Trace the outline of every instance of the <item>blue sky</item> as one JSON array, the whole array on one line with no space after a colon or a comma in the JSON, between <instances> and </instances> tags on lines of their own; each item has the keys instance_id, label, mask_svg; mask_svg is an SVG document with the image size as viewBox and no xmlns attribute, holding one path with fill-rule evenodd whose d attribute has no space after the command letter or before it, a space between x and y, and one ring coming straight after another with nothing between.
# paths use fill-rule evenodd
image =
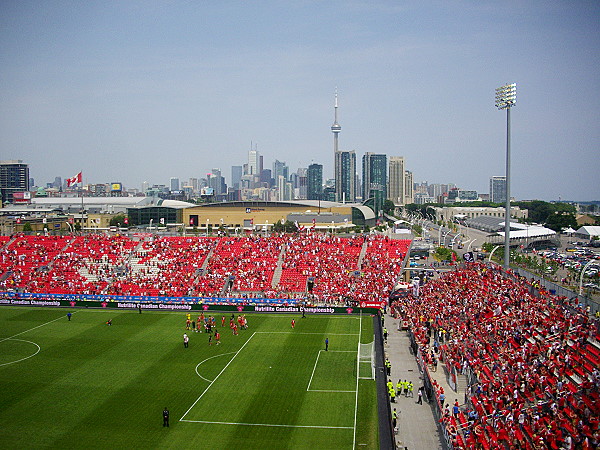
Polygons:
<instances>
[{"instance_id":1,"label":"blue sky","mask_svg":"<svg viewBox=\"0 0 600 450\"><path fill-rule=\"evenodd\" d=\"M275 158L287 162L292 170L321 162L326 178L333 176L333 92L339 90L340 149L356 151L359 159L366 151L404 157L417 182L456 183L460 188L489 192L489 176L505 174L506 113L494 108L494 89L507 82L517 82L519 99L512 113L512 195L519 199L600 200L600 32L600 3L593 1L370 1L206 1L4 1L0 3L0 159L21 159L29 163L37 184L46 184L56 176L69 177L83 169L85 182L121 181L128 187L140 188L143 181L167 185L170 177L202 177L213 168L220 168L228 180L231 166L246 163L251 141L256 143L269 168Z\"/></svg>"}]
</instances>

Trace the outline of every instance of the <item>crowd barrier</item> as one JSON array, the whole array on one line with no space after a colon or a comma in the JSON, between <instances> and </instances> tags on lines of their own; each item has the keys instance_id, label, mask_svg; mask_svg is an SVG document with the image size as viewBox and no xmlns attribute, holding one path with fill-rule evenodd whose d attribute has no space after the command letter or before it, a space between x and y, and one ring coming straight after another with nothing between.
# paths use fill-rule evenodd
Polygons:
<instances>
[{"instance_id":1,"label":"crowd barrier","mask_svg":"<svg viewBox=\"0 0 600 450\"><path fill-rule=\"evenodd\" d=\"M100 300L85 299L80 296L39 296L21 294L17 296L8 296L0 294L0 306L66 307L79 308L94 308L143 310L192 311L216 311L270 313L302 313L303 309L307 314L337 315L360 314L378 315L379 310L375 308L363 308L316 306L303 306L289 303L282 300L278 303L258 304L257 299L247 299L243 304L236 301L241 299L212 298L213 302L182 302L180 297L178 302L153 302L147 299L142 302L127 300L116 300L104 298ZM235 300L230 303L226 300Z\"/></svg>"}]
</instances>

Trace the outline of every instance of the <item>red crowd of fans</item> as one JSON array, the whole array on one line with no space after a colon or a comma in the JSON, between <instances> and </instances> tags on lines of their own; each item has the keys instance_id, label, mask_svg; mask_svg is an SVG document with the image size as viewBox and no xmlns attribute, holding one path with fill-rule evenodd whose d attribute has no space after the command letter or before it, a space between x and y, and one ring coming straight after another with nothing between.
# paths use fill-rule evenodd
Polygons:
<instances>
[{"instance_id":1,"label":"red crowd of fans","mask_svg":"<svg viewBox=\"0 0 600 450\"><path fill-rule=\"evenodd\" d=\"M586 311L568 304L565 300L542 291L533 295L527 280L517 278L499 268L472 265L464 269L449 272L422 287L418 297L398 300L393 307L410 325L425 361L431 363L438 359L444 363L450 373L468 374L473 381L469 388L466 407L452 414L442 389L434 384L443 415L442 420L455 448L591 449L597 447L600 441L599 421L600 409L600 350L598 324L589 318Z\"/></svg>"},{"instance_id":2,"label":"red crowd of fans","mask_svg":"<svg viewBox=\"0 0 600 450\"><path fill-rule=\"evenodd\" d=\"M260 236L234 237L160 237L145 235L134 237L99 235L68 237L17 236L0 241L0 289L20 288L32 293L167 296L236 296L278 298L291 298L306 294L309 277L312 281L311 300L317 303L344 304L350 301L378 301L386 298L400 270L410 242L378 236L345 238L322 234L312 233L264 237ZM279 264L281 268L280 278L273 280Z\"/></svg>"}]
</instances>

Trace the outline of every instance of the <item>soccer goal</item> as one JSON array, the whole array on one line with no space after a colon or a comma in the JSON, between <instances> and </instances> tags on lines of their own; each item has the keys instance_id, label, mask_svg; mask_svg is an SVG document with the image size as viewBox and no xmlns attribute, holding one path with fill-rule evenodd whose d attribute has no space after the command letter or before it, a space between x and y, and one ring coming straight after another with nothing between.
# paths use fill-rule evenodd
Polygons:
<instances>
[{"instance_id":1,"label":"soccer goal","mask_svg":"<svg viewBox=\"0 0 600 450\"><path fill-rule=\"evenodd\" d=\"M368 344L358 344L359 374L359 379L375 379L375 356L374 341Z\"/></svg>"}]
</instances>

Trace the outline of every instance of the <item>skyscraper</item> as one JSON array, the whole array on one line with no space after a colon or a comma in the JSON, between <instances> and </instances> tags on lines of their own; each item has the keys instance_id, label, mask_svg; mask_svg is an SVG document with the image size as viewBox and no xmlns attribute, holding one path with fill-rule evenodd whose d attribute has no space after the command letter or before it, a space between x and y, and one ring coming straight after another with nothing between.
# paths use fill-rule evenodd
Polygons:
<instances>
[{"instance_id":1,"label":"skyscraper","mask_svg":"<svg viewBox=\"0 0 600 450\"><path fill-rule=\"evenodd\" d=\"M170 190L173 191L179 191L180 189L180 182L179 178L175 177L171 177L170 180Z\"/></svg>"},{"instance_id":2,"label":"skyscraper","mask_svg":"<svg viewBox=\"0 0 600 450\"><path fill-rule=\"evenodd\" d=\"M389 162L388 194L388 199L394 202L395 205L404 205L404 184L405 166L404 157L391 156Z\"/></svg>"},{"instance_id":3,"label":"skyscraper","mask_svg":"<svg viewBox=\"0 0 600 450\"><path fill-rule=\"evenodd\" d=\"M237 190L240 189L241 180L242 176L242 166L232 166L231 169L231 184L233 188Z\"/></svg>"},{"instance_id":4,"label":"skyscraper","mask_svg":"<svg viewBox=\"0 0 600 450\"><path fill-rule=\"evenodd\" d=\"M387 197L387 156L383 154L378 154L367 152L363 157L363 180L362 178L363 188L362 196L363 202L372 197L377 197L381 204Z\"/></svg>"},{"instance_id":5,"label":"skyscraper","mask_svg":"<svg viewBox=\"0 0 600 450\"><path fill-rule=\"evenodd\" d=\"M13 193L28 191L29 189L29 169L28 164L24 164L22 160L7 160L5 161L0 161L0 185L1 199L2 203L13 201Z\"/></svg>"},{"instance_id":6,"label":"skyscraper","mask_svg":"<svg viewBox=\"0 0 600 450\"><path fill-rule=\"evenodd\" d=\"M283 176L288 182L289 178L289 168L286 164L285 162L282 162L276 159L273 163L272 178L276 179L277 181L279 176Z\"/></svg>"},{"instance_id":7,"label":"skyscraper","mask_svg":"<svg viewBox=\"0 0 600 450\"><path fill-rule=\"evenodd\" d=\"M414 203L414 192L413 175L411 171L405 170L405 182L404 203L405 205Z\"/></svg>"},{"instance_id":8,"label":"skyscraper","mask_svg":"<svg viewBox=\"0 0 600 450\"><path fill-rule=\"evenodd\" d=\"M323 166L319 164L314 163L314 164L309 165L307 175L307 199L312 200L317 200L321 199L323 183Z\"/></svg>"},{"instance_id":9,"label":"skyscraper","mask_svg":"<svg viewBox=\"0 0 600 450\"><path fill-rule=\"evenodd\" d=\"M247 168L248 172L246 175L253 175L260 176L262 170L261 163L260 159L261 159L259 152L254 149L250 149L248 156L248 164Z\"/></svg>"},{"instance_id":10,"label":"skyscraper","mask_svg":"<svg viewBox=\"0 0 600 450\"><path fill-rule=\"evenodd\" d=\"M341 202L355 202L356 198L356 155L354 150L352 151L336 151L335 156L335 177L336 201Z\"/></svg>"},{"instance_id":11,"label":"skyscraper","mask_svg":"<svg viewBox=\"0 0 600 450\"><path fill-rule=\"evenodd\" d=\"M490 179L490 201L494 203L506 203L506 176L492 176Z\"/></svg>"}]
</instances>

